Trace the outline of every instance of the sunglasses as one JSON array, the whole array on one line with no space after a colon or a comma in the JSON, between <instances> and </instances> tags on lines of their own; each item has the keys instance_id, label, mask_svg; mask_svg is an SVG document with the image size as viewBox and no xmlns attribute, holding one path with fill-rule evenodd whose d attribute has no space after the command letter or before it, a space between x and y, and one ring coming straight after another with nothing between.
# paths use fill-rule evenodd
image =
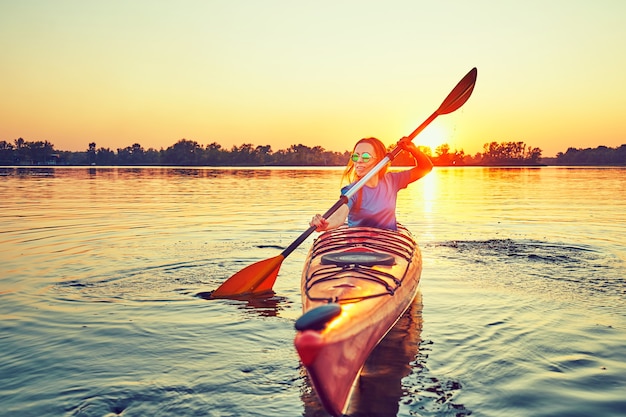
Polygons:
<instances>
[{"instance_id":1,"label":"sunglasses","mask_svg":"<svg viewBox=\"0 0 626 417\"><path fill-rule=\"evenodd\" d=\"M369 159L373 159L373 156L367 152L365 152L361 154L355 153L351 155L351 160L354 162L358 162L359 160L360 157L364 163L367 163L371 160Z\"/></svg>"}]
</instances>

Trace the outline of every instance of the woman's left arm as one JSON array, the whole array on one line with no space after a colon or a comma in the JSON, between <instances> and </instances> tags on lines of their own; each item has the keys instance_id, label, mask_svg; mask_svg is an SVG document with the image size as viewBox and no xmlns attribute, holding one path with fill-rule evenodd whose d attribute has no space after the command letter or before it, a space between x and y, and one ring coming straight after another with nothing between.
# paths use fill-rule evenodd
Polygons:
<instances>
[{"instance_id":1,"label":"woman's left arm","mask_svg":"<svg viewBox=\"0 0 626 417\"><path fill-rule=\"evenodd\" d=\"M404 138L399 142L399 144L403 150L407 151L413 156L417 163L415 167L410 170L410 182L413 182L423 177L429 173L433 169L433 164L429 157L421 151L420 151L418 147L409 140Z\"/></svg>"}]
</instances>

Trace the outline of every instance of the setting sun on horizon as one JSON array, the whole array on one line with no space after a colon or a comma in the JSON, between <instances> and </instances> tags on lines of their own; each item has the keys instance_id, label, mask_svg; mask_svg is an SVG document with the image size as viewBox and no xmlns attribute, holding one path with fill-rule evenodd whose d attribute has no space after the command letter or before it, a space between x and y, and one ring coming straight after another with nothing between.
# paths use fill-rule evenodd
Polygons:
<instances>
[{"instance_id":1,"label":"setting sun on horizon","mask_svg":"<svg viewBox=\"0 0 626 417\"><path fill-rule=\"evenodd\" d=\"M415 142L422 146L429 147L434 153L438 147L442 145L447 144L452 148L454 147L450 143L450 136L446 130L442 125L438 124L430 124L424 131L419 134L418 138Z\"/></svg>"},{"instance_id":2,"label":"setting sun on horizon","mask_svg":"<svg viewBox=\"0 0 626 417\"><path fill-rule=\"evenodd\" d=\"M626 3L616 0L595 3L586 1L475 2L449 1L426 3L403 0L384 2L356 1L303 3L280 0L266 2L230 1L151 2L146 0L101 2L32 0L25 2L3 2L0 6L0 32L3 51L0 68L0 141L50 141L57 150L82 151L92 142L114 150L138 143L145 148L167 148L183 138L204 145L216 142L226 149L243 144L270 145L274 151L298 144L343 152L361 137L374 136L389 144L408 134L436 109L451 89L470 68L478 67L478 79L473 96L458 114L444 115L415 139L415 143L433 148L445 143L470 155L481 151L485 142L520 141L541 149L548 158L573 147L619 146L626 142L626 82L626 57L624 53Z\"/></svg>"}]
</instances>

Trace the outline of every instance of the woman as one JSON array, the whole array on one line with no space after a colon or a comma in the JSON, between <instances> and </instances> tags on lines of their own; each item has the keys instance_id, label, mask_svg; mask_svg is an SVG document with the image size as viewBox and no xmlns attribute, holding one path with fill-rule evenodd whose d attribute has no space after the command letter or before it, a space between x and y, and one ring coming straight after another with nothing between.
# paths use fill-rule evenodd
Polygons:
<instances>
[{"instance_id":1,"label":"woman","mask_svg":"<svg viewBox=\"0 0 626 417\"><path fill-rule=\"evenodd\" d=\"M422 152L407 138L401 138L399 145L404 151L408 151L415 158L417 165L411 169L399 172L387 173L387 165L375 175L356 193L332 215L327 220L318 214L311 219L310 226L316 226L316 231L323 231L332 229L343 225L347 217L349 227L362 226L376 227L383 229L397 230L397 225L395 213L396 207L397 192L429 173L432 169L433 165L429 157ZM367 174L387 153L384 144L376 138L365 138L357 141L344 173L343 178L351 183L342 189L342 195L361 178Z\"/></svg>"}]
</instances>

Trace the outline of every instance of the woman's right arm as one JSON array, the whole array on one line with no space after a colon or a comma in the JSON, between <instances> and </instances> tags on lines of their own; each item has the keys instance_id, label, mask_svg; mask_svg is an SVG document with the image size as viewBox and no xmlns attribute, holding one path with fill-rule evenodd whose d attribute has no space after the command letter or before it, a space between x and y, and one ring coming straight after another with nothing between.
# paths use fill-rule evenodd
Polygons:
<instances>
[{"instance_id":1,"label":"woman's right arm","mask_svg":"<svg viewBox=\"0 0 626 417\"><path fill-rule=\"evenodd\" d=\"M315 215L310 222L310 226L316 226L316 231L321 232L321 231L330 230L338 227L344 224L347 218L349 212L349 208L346 204L342 204L328 219L323 218L320 214Z\"/></svg>"}]
</instances>

